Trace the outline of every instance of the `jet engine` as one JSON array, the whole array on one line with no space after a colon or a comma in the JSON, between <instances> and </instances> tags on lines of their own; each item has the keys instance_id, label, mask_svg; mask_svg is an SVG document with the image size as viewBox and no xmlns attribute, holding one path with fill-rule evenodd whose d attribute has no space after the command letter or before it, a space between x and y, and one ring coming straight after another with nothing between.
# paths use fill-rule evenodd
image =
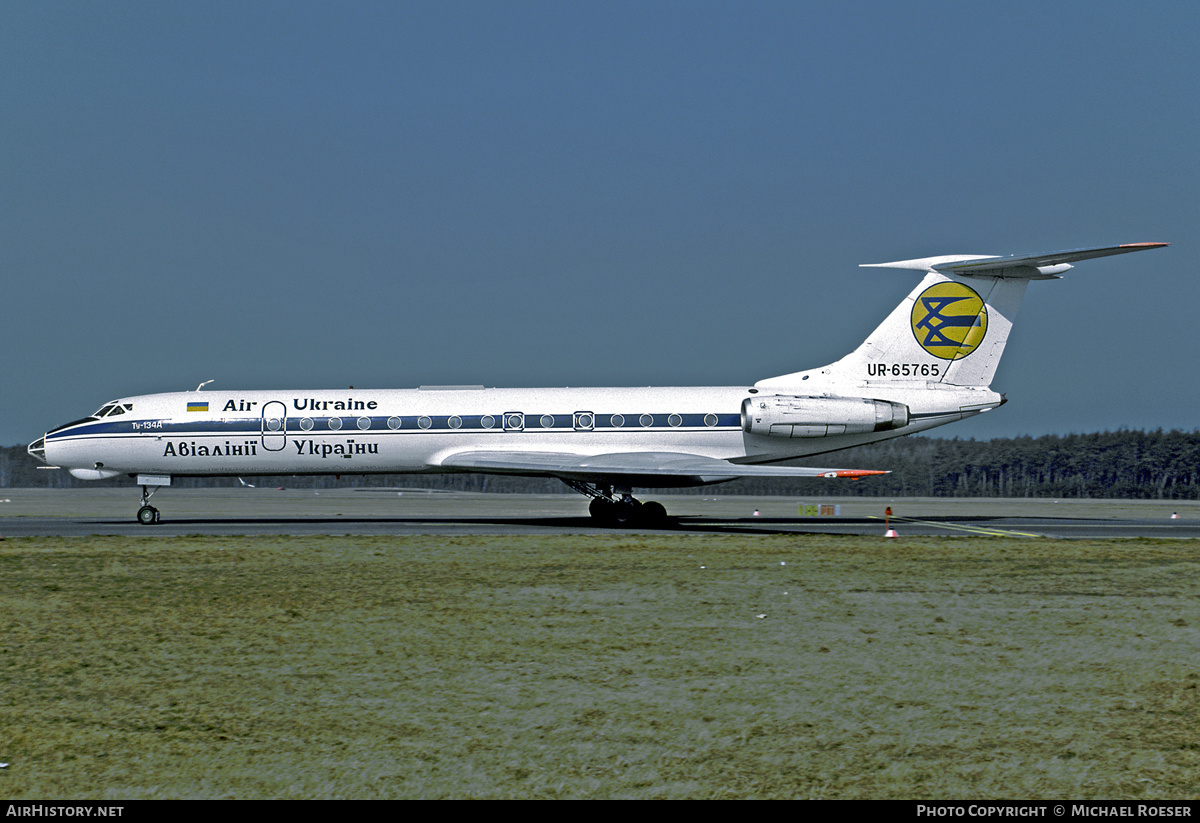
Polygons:
<instances>
[{"instance_id":1,"label":"jet engine","mask_svg":"<svg viewBox=\"0 0 1200 823\"><path fill-rule=\"evenodd\" d=\"M742 405L742 422L744 431L752 434L779 437L821 437L892 430L908 425L909 408L905 405L888 401L863 398L768 395L746 398Z\"/></svg>"}]
</instances>

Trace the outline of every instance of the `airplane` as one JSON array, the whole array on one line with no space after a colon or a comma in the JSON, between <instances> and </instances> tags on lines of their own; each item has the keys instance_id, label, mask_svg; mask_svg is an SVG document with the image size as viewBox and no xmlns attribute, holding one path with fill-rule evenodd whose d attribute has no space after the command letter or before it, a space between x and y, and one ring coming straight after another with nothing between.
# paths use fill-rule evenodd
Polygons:
<instances>
[{"instance_id":1,"label":"airplane","mask_svg":"<svg viewBox=\"0 0 1200 823\"><path fill-rule=\"evenodd\" d=\"M1167 243L1139 243L1032 255L949 255L867 265L923 272L920 282L857 349L830 365L729 387L569 388L538 389L431 386L401 390L201 391L151 394L112 400L88 417L52 429L27 448L32 457L86 480L130 475L143 490L136 520L148 526L161 520L150 496L177 477L265 475L471 472L557 478L590 499L589 512L601 525L660 525L668 516L660 503L635 499L632 489L698 486L747 477L863 478L886 471L786 466L782 462L920 432L995 409L1007 399L989 388L1029 281L1058 278L1077 261L1164 247Z\"/></svg>"}]
</instances>

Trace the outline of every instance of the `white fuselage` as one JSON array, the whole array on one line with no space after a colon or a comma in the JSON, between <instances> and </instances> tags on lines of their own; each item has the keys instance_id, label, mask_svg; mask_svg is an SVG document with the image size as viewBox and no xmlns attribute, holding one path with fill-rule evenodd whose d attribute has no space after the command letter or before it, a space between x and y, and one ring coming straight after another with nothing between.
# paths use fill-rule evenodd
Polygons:
<instances>
[{"instance_id":1,"label":"white fuselage","mask_svg":"<svg viewBox=\"0 0 1200 823\"><path fill-rule=\"evenodd\" d=\"M109 403L107 416L81 421L50 432L44 438L45 460L83 477L109 477L121 474L157 474L175 476L440 472L448 455L481 450L590 455L639 452L687 453L748 464L767 463L826 452L924 430L994 407L1001 398L989 390L914 385L891 394L911 410L908 424L890 431L807 437L774 437L748 433L743 423L743 400L776 393L749 387L490 389L474 387L431 387L403 390L289 390L250 392L197 391L128 397Z\"/></svg>"}]
</instances>

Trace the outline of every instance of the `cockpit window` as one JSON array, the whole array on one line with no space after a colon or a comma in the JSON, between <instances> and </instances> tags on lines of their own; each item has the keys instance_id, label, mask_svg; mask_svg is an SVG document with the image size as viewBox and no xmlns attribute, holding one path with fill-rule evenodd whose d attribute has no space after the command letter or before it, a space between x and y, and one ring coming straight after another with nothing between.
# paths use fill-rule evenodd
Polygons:
<instances>
[{"instance_id":1,"label":"cockpit window","mask_svg":"<svg viewBox=\"0 0 1200 823\"><path fill-rule=\"evenodd\" d=\"M120 415L132 410L132 404L107 403L91 416L94 418L102 418L110 416Z\"/></svg>"}]
</instances>

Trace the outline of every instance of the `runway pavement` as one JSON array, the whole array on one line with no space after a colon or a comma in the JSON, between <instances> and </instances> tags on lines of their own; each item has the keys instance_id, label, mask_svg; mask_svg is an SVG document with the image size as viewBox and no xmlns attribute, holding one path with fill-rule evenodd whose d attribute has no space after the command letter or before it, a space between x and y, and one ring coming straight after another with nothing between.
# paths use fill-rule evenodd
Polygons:
<instances>
[{"instance_id":1,"label":"runway pavement","mask_svg":"<svg viewBox=\"0 0 1200 823\"><path fill-rule=\"evenodd\" d=\"M587 514L587 500L579 495L482 494L395 489L342 489L321 491L279 488L164 489L151 501L163 512L159 525L142 526L133 519L138 503L137 489L0 489L0 538L105 535L150 536L490 534L611 534L616 530L597 526ZM630 532L884 535L889 528L899 536L987 536L1077 538L1200 538L1200 503L1188 501L1151 501L904 498L812 498L645 494L641 498L660 500L672 516L660 529L631 528Z\"/></svg>"}]
</instances>

